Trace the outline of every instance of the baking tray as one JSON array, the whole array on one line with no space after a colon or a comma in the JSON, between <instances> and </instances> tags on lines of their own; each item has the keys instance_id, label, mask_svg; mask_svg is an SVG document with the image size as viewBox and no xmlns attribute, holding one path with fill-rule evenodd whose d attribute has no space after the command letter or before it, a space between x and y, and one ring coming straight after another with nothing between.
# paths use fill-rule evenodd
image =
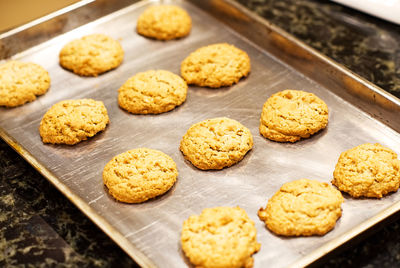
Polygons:
<instances>
[{"instance_id":1,"label":"baking tray","mask_svg":"<svg viewBox=\"0 0 400 268\"><path fill-rule=\"evenodd\" d=\"M48 179L140 265L146 267L186 267L190 265L180 247L180 232L183 221L192 214L199 214L203 208L218 206L239 206L245 209L257 228L257 239L262 245L260 251L254 255L255 267L305 266L396 212L400 210L400 193L393 193L382 199L353 199L346 195L342 216L332 231L321 237L284 238L272 234L257 217L257 212L283 183L302 178L306 178L330 182L336 162L341 152L365 142L378 142L400 153L400 122L397 118L400 108L399 100L303 44L278 28L232 1L161 1L180 5L189 12L193 20L193 30L187 38L165 42L148 39L136 34L135 27L138 16L145 8L158 1L124 2L126 7L107 15L96 12L96 7L102 3L112 6L113 0L95 2L68 11L26 28L1 35L0 44L5 49L3 54L14 59L39 63L49 71L52 81L50 91L33 102L13 109L0 108L0 136ZM117 103L117 89L131 76L138 72L150 69L165 69L179 74L181 61L191 52L202 46L219 42L227 42L245 50L251 58L252 69L250 75L234 86L217 89L190 87L186 102L171 112L158 115L132 115L121 110ZM102 183L102 169L113 156L136 147L148 147L160 150L171 156L178 165L179 175L176 185L165 195L141 204L125 204L117 202L108 195ZM179 150L180 139L191 125L203 119L226 116L239 121L250 129L254 138L254 147L239 164L219 171L200 171L185 160ZM260 114L263 104L272 93L288 88L306 90L320 96L329 106L329 123L326 129L308 139L293 144L272 142L262 137L258 130ZM88 140L72 146L42 144L38 131L39 122L48 108L58 101L77 98L92 98L104 101L111 122L105 131ZM92 33L105 33L121 41L126 56L120 67L97 77L80 77L60 67L58 63L58 52L68 41ZM100 18L89 23L83 19L79 20L82 25L72 31L69 20L81 14L93 14ZM52 29L52 23L60 27ZM94 18L88 15L87 20Z\"/></svg>"}]
</instances>

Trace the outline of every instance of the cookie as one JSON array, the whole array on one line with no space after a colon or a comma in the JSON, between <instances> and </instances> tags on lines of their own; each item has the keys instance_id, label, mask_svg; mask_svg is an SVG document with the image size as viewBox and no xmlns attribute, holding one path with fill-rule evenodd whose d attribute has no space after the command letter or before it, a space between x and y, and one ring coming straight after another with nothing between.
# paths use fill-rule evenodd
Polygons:
<instances>
[{"instance_id":1,"label":"cookie","mask_svg":"<svg viewBox=\"0 0 400 268\"><path fill-rule=\"evenodd\" d=\"M186 36L190 33L192 23L191 18L187 12L183 9L177 6L169 5L156 5L148 8L139 16L137 23L137 32L142 35L148 37L160 40L169 40L179 38Z\"/></svg>"},{"instance_id":2,"label":"cookie","mask_svg":"<svg viewBox=\"0 0 400 268\"><path fill-rule=\"evenodd\" d=\"M56 103L45 113L40 123L39 131L44 143L63 144L73 145L88 138L105 129L107 124L109 123L109 118L103 102L90 99L78 99L74 100L67 100Z\"/></svg>"},{"instance_id":3,"label":"cookie","mask_svg":"<svg viewBox=\"0 0 400 268\"><path fill-rule=\"evenodd\" d=\"M47 92L50 86L50 77L47 71L42 67L34 63L15 61L10 61L0 66L0 106L15 107L35 100L37 96L42 95Z\"/></svg>"},{"instance_id":4,"label":"cookie","mask_svg":"<svg viewBox=\"0 0 400 268\"><path fill-rule=\"evenodd\" d=\"M250 59L247 53L235 47L235 46L224 43L220 43L199 48L188 56L181 64L181 74L188 84L213 88L218 88L224 86L229 86L238 82L240 78L247 76L250 71Z\"/></svg>"},{"instance_id":5,"label":"cookie","mask_svg":"<svg viewBox=\"0 0 400 268\"><path fill-rule=\"evenodd\" d=\"M225 117L221 117L202 121L191 126L183 137L180 144L180 148L185 158L198 168L203 170L216 169L220 169L231 166L240 161L253 146L253 139L250 130L237 121Z\"/></svg>"},{"instance_id":6,"label":"cookie","mask_svg":"<svg viewBox=\"0 0 400 268\"><path fill-rule=\"evenodd\" d=\"M266 208L260 208L258 215L261 220L265 222L267 228L276 234L286 236L300 236L323 235L333 229L337 221L341 216L341 205L344 201L340 192L329 184L313 180L305 179L302 179L286 183L273 196L268 202Z\"/></svg>"},{"instance_id":7,"label":"cookie","mask_svg":"<svg viewBox=\"0 0 400 268\"><path fill-rule=\"evenodd\" d=\"M187 90L188 87L185 81L180 77L168 71L160 70L151 70L149 71L139 73L128 79L119 90L118 101L120 107L134 114L157 114L169 111L182 104L186 100Z\"/></svg>"},{"instance_id":8,"label":"cookie","mask_svg":"<svg viewBox=\"0 0 400 268\"><path fill-rule=\"evenodd\" d=\"M325 102L312 93L304 92L306 91L292 90L288 89L274 94L264 103L261 115L259 131L264 137L274 141L283 142L295 142L303 138L307 138L320 130L325 128L328 122L328 108Z\"/></svg>"},{"instance_id":9,"label":"cookie","mask_svg":"<svg viewBox=\"0 0 400 268\"><path fill-rule=\"evenodd\" d=\"M367 143L355 147L342 153L339 158L334 171L332 183L340 190L346 192L354 197L366 197L381 198L388 193L397 191L400 184L400 163L395 152L377 143L375 144Z\"/></svg>"},{"instance_id":10,"label":"cookie","mask_svg":"<svg viewBox=\"0 0 400 268\"><path fill-rule=\"evenodd\" d=\"M117 67L122 63L124 52L119 42L104 34L92 34L72 41L65 45L60 52L59 57L60 65L65 68L72 71L77 74L83 76L96 76Z\"/></svg>"},{"instance_id":11,"label":"cookie","mask_svg":"<svg viewBox=\"0 0 400 268\"><path fill-rule=\"evenodd\" d=\"M105 165L103 172L103 181L109 192L116 200L127 203L140 203L163 194L169 190L174 184L178 175L177 167L172 158L160 151L146 148L138 148L123 153L116 156Z\"/></svg>"},{"instance_id":12,"label":"cookie","mask_svg":"<svg viewBox=\"0 0 400 268\"><path fill-rule=\"evenodd\" d=\"M239 207L217 207L204 209L200 215L193 215L184 221L181 234L181 245L183 251L190 261L196 267L238 267L236 268L244 267L248 268L253 266L253 259L251 255L259 251L261 245L256 240L256 229L254 223L243 209Z\"/></svg>"}]
</instances>

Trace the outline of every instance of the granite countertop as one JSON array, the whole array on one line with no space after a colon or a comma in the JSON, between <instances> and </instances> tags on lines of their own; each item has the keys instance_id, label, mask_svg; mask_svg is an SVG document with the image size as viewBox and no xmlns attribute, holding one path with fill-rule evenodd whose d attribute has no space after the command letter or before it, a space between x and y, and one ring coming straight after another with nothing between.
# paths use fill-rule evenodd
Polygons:
<instances>
[{"instance_id":1,"label":"granite countertop","mask_svg":"<svg viewBox=\"0 0 400 268\"><path fill-rule=\"evenodd\" d=\"M4 142L0 140L0 267L24 267L136 267L135 263L109 238L99 229L66 198L42 176ZM329 1L299 0L238 0L240 3L284 29L309 45L400 98L400 26L366 15ZM400 267L400 213L398 213L321 260L315 265L330 267L375 267Z\"/></svg>"}]
</instances>

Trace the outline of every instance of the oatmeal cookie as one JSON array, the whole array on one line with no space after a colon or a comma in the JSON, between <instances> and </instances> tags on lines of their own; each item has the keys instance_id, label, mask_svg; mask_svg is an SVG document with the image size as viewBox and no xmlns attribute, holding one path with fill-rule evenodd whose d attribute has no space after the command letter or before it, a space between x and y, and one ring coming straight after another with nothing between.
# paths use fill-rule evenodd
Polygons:
<instances>
[{"instance_id":1,"label":"oatmeal cookie","mask_svg":"<svg viewBox=\"0 0 400 268\"><path fill-rule=\"evenodd\" d=\"M142 35L148 37L160 40L168 40L180 38L186 36L190 33L192 23L191 18L187 12L183 9L177 6L169 5L156 5L148 8L139 16L137 23L137 32Z\"/></svg>"},{"instance_id":2,"label":"oatmeal cookie","mask_svg":"<svg viewBox=\"0 0 400 268\"><path fill-rule=\"evenodd\" d=\"M199 48L188 56L181 64L181 74L188 84L192 84L205 87L218 88L224 86L229 86L238 82L240 78L247 76L250 71L250 59L246 52L226 43L220 43Z\"/></svg>"},{"instance_id":3,"label":"oatmeal cookie","mask_svg":"<svg viewBox=\"0 0 400 268\"><path fill-rule=\"evenodd\" d=\"M42 67L34 63L15 61L10 61L0 66L0 106L15 107L35 100L37 96L42 95L47 92L50 86L50 77L47 71Z\"/></svg>"},{"instance_id":4,"label":"oatmeal cookie","mask_svg":"<svg viewBox=\"0 0 400 268\"><path fill-rule=\"evenodd\" d=\"M169 111L182 104L186 99L187 91L188 87L185 81L180 77L168 71L162 70L152 70L139 73L130 78L123 84L119 90L118 101L120 107L134 114L157 114Z\"/></svg>"},{"instance_id":5,"label":"oatmeal cookie","mask_svg":"<svg viewBox=\"0 0 400 268\"><path fill-rule=\"evenodd\" d=\"M104 130L109 122L108 114L103 102L90 99L79 99L75 100L67 100L56 103L45 113L40 123L39 131L44 143L63 144L73 145L93 136L97 133Z\"/></svg>"},{"instance_id":6,"label":"oatmeal cookie","mask_svg":"<svg viewBox=\"0 0 400 268\"><path fill-rule=\"evenodd\" d=\"M340 190L348 193L354 197L368 197L381 198L388 193L397 191L400 184L400 161L394 151L379 144L366 143L355 147L344 152L340 155L333 174L334 178L332 182Z\"/></svg>"},{"instance_id":7,"label":"oatmeal cookie","mask_svg":"<svg viewBox=\"0 0 400 268\"><path fill-rule=\"evenodd\" d=\"M65 68L72 71L77 74L83 76L96 76L117 67L122 63L124 52L119 42L104 34L92 34L72 41L65 45L60 52L59 57L60 65Z\"/></svg>"},{"instance_id":8,"label":"oatmeal cookie","mask_svg":"<svg viewBox=\"0 0 400 268\"><path fill-rule=\"evenodd\" d=\"M288 89L274 94L264 103L261 115L260 124L260 133L266 138L280 142L295 142L303 138L308 138L313 134L325 128L328 122L328 108L325 102L312 93L296 90L292 90Z\"/></svg>"},{"instance_id":9,"label":"oatmeal cookie","mask_svg":"<svg viewBox=\"0 0 400 268\"><path fill-rule=\"evenodd\" d=\"M253 221L250 219L245 211L239 207L217 207L204 209L200 215L193 215L184 221L181 234L181 241L182 249L192 264L198 267L226 267L239 268L244 267L249 268L253 266L253 260L252 255L258 251L261 245L256 241L256 229Z\"/></svg>"},{"instance_id":10,"label":"oatmeal cookie","mask_svg":"<svg viewBox=\"0 0 400 268\"><path fill-rule=\"evenodd\" d=\"M163 194L169 190L174 184L177 178L178 174L176 165L172 158L160 151L146 148L138 148L123 153L116 156L105 165L103 172L103 181L110 193L116 200L127 203L140 203Z\"/></svg>"},{"instance_id":11,"label":"oatmeal cookie","mask_svg":"<svg viewBox=\"0 0 400 268\"><path fill-rule=\"evenodd\" d=\"M220 169L231 166L240 161L253 146L253 139L250 130L237 121L235 120L224 117L209 119L195 124L191 126L183 137L180 144L180 148L185 158L198 168L203 170L214 169Z\"/></svg>"},{"instance_id":12,"label":"oatmeal cookie","mask_svg":"<svg viewBox=\"0 0 400 268\"><path fill-rule=\"evenodd\" d=\"M305 179L301 179L284 184L273 196L268 202L266 208L260 208L258 214L260 219L265 222L267 228L278 235L289 236L300 236L323 235L333 229L337 221L341 215L341 205L344 200L340 192L329 184L313 180Z\"/></svg>"}]
</instances>

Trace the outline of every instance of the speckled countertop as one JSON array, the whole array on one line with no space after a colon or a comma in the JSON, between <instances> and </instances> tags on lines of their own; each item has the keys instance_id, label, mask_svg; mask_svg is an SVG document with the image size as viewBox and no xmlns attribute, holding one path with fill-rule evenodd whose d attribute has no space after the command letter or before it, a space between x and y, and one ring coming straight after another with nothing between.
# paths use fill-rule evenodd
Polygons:
<instances>
[{"instance_id":1,"label":"speckled countertop","mask_svg":"<svg viewBox=\"0 0 400 268\"><path fill-rule=\"evenodd\" d=\"M0 267L136 267L135 263L112 241L43 177L6 144L0 140ZM324 54L343 64L353 71L400 98L400 26L395 25L358 12L329 1L296 0L237 0L242 4L279 26ZM316 265L330 267L400 267L400 212L321 260Z\"/></svg>"}]
</instances>

